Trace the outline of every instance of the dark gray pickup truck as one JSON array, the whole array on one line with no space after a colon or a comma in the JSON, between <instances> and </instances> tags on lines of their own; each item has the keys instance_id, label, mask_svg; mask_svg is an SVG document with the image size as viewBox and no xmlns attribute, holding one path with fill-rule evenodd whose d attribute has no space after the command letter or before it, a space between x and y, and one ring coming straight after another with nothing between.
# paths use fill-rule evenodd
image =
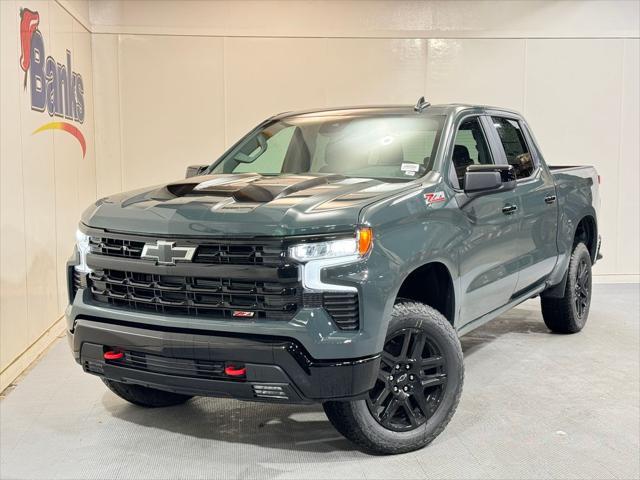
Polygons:
<instances>
[{"instance_id":1,"label":"dark gray pickup truck","mask_svg":"<svg viewBox=\"0 0 640 480\"><path fill-rule=\"evenodd\" d=\"M100 199L84 212L77 236L77 247L68 266L69 285L68 334L73 354L84 371L100 376L114 393L137 405L153 407L181 404L195 395L224 396L248 400L287 403L321 403L334 427L362 448L377 453L401 453L427 445L445 428L457 407L463 385L463 357L458 337L528 299L539 295L545 324L554 332L580 332L587 320L591 296L591 267L598 257L598 176L592 167L548 167L524 119L517 113L497 108L463 105L431 106L421 98L416 106L353 108L279 114L261 123L211 165L188 167L187 179Z\"/></svg>"}]
</instances>

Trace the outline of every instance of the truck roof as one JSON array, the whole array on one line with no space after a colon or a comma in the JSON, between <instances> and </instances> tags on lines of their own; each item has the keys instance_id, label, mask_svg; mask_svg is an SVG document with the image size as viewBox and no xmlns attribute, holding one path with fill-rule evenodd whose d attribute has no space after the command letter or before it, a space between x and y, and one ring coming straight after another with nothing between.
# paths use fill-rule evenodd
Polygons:
<instances>
[{"instance_id":1,"label":"truck roof","mask_svg":"<svg viewBox=\"0 0 640 480\"><path fill-rule=\"evenodd\" d=\"M419 113L414 110L414 105L403 105L352 106L331 108L312 109L297 111L284 112L277 115L273 118L280 119L303 116L345 116L349 115L370 116L398 115ZM422 111L432 114L447 115L470 109L500 111L520 115L515 111L503 108L484 105L479 105L456 103L450 104L441 104L428 106Z\"/></svg>"}]
</instances>

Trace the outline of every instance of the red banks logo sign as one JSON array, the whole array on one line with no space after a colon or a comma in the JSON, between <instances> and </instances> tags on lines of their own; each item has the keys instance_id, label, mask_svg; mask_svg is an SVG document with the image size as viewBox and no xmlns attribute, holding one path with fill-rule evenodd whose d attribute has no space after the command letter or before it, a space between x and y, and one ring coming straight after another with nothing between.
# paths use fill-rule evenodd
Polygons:
<instances>
[{"instance_id":1,"label":"red banks logo sign","mask_svg":"<svg viewBox=\"0 0 640 480\"><path fill-rule=\"evenodd\" d=\"M25 91L29 82L31 109L38 112L47 112L50 117L59 117L82 125L85 117L84 90L82 76L72 70L72 61L71 51L66 50L66 64L59 63L51 56L46 56L45 47L43 37L38 28L40 20L38 12L23 8L20 12L20 41L21 47L20 66L24 73L23 87ZM48 130L61 130L70 134L78 140L84 157L86 153L86 142L82 133L74 124L67 121L54 121L46 123L34 131L33 134Z\"/></svg>"}]
</instances>

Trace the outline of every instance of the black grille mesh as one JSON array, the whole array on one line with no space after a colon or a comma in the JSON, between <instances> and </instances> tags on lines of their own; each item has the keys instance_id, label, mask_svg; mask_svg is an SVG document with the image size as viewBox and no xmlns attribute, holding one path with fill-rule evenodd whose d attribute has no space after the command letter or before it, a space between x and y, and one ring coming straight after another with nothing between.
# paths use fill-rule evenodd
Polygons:
<instances>
[{"instance_id":1,"label":"black grille mesh","mask_svg":"<svg viewBox=\"0 0 640 480\"><path fill-rule=\"evenodd\" d=\"M140 258L145 242L132 240L106 237L104 238L94 237L90 237L89 245L90 247L91 253L96 254L119 257L130 258Z\"/></svg>"},{"instance_id":2,"label":"black grille mesh","mask_svg":"<svg viewBox=\"0 0 640 480\"><path fill-rule=\"evenodd\" d=\"M295 315L301 302L301 290L297 283L289 284L215 278L205 278L163 275L156 275L114 270L96 270L89 275L92 296L96 301L130 309L189 316L234 317L234 312L241 311L253 312L253 316L243 318L248 319L268 318L274 320L289 320Z\"/></svg>"},{"instance_id":3,"label":"black grille mesh","mask_svg":"<svg viewBox=\"0 0 640 480\"><path fill-rule=\"evenodd\" d=\"M209 245L205 244L200 246L197 250L194 258L194 262L199 263L224 264L232 264L277 265L281 263L284 257L284 252L279 248L271 247L260 245L233 245L217 244Z\"/></svg>"}]
</instances>

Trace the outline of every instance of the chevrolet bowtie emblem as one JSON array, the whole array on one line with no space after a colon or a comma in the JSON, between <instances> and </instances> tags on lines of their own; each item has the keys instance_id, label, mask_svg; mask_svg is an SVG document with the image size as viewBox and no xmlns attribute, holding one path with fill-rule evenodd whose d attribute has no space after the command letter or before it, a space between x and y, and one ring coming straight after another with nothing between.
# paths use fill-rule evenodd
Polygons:
<instances>
[{"instance_id":1,"label":"chevrolet bowtie emblem","mask_svg":"<svg viewBox=\"0 0 640 480\"><path fill-rule=\"evenodd\" d=\"M174 265L178 261L191 261L195 253L196 247L176 247L175 242L171 242L159 240L154 244L145 244L142 251L141 258L149 260L155 260L157 264L166 265Z\"/></svg>"}]
</instances>

